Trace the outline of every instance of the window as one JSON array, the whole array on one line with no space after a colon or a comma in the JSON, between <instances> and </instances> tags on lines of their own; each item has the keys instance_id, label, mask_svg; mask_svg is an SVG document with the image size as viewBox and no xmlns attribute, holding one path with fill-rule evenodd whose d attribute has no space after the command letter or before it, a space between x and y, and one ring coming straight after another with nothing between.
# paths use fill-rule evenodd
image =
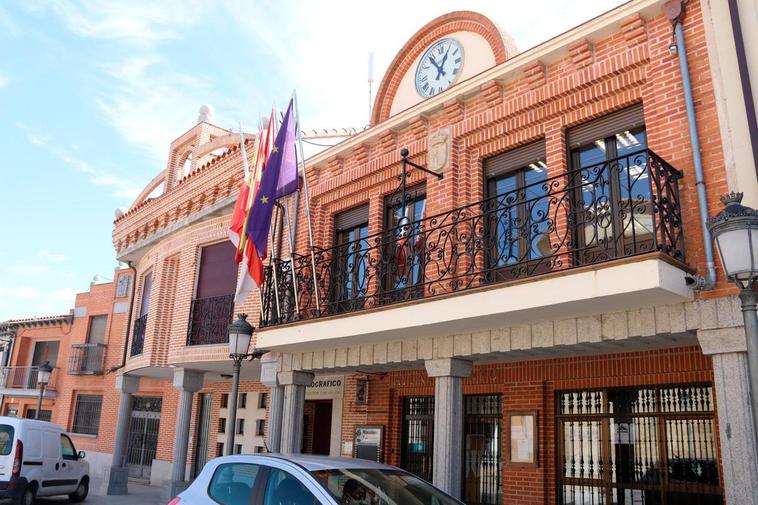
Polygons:
<instances>
[{"instance_id":1,"label":"window","mask_svg":"<svg viewBox=\"0 0 758 505\"><path fill-rule=\"evenodd\" d=\"M224 443L218 442L217 441L216 448L216 457L220 457L224 455Z\"/></svg>"},{"instance_id":2,"label":"window","mask_svg":"<svg viewBox=\"0 0 758 505\"><path fill-rule=\"evenodd\" d=\"M264 497L264 505L287 505L291 504L304 505L316 505L319 503L313 495L297 478L286 472L276 468L271 468L269 478L266 487Z\"/></svg>"},{"instance_id":3,"label":"window","mask_svg":"<svg viewBox=\"0 0 758 505\"><path fill-rule=\"evenodd\" d=\"M120 298L127 297L129 293L129 288L132 276L128 275L122 275L118 277L115 297Z\"/></svg>"},{"instance_id":4,"label":"window","mask_svg":"<svg viewBox=\"0 0 758 505\"><path fill-rule=\"evenodd\" d=\"M387 198L385 205L385 234L384 241L385 245L384 256L385 269L383 283L384 293L381 300L386 303L423 296L424 272L424 236L422 232L422 220L424 219L426 202L425 185L422 184L407 190L405 208L403 208L402 195L394 194Z\"/></svg>"},{"instance_id":5,"label":"window","mask_svg":"<svg viewBox=\"0 0 758 505\"><path fill-rule=\"evenodd\" d=\"M531 274L548 270L550 261L544 258L551 256L550 232L555 226L549 207L546 158L544 141L541 140L503 153L484 162L488 199L484 205L488 256L487 261L489 281L498 281L521 277L527 272Z\"/></svg>"},{"instance_id":6,"label":"window","mask_svg":"<svg viewBox=\"0 0 758 505\"><path fill-rule=\"evenodd\" d=\"M223 393L221 396L221 408L228 408L228 404L229 394L227 393Z\"/></svg>"},{"instance_id":7,"label":"window","mask_svg":"<svg viewBox=\"0 0 758 505\"><path fill-rule=\"evenodd\" d=\"M229 240L219 243L202 247L200 253L199 271L196 286L195 296L191 304L190 315L190 323L188 331L188 345L218 344L227 342L227 329L232 320L238 268L235 260L236 248Z\"/></svg>"},{"instance_id":8,"label":"window","mask_svg":"<svg viewBox=\"0 0 758 505\"><path fill-rule=\"evenodd\" d=\"M244 434L245 419L237 419L236 424L237 422L236 429L236 434L240 434L240 435Z\"/></svg>"},{"instance_id":9,"label":"window","mask_svg":"<svg viewBox=\"0 0 758 505\"><path fill-rule=\"evenodd\" d=\"M568 130L567 136L570 147L570 185L574 190L574 201L573 210L577 248L576 260L580 264L592 263L653 250L654 237L652 191L647 162L647 146L642 105L616 112Z\"/></svg>"},{"instance_id":10,"label":"window","mask_svg":"<svg viewBox=\"0 0 758 505\"><path fill-rule=\"evenodd\" d=\"M713 391L711 385L673 385L667 386L568 391L556 393L556 429L558 436L558 478L560 504L617 503L678 503L721 504L722 500L716 453Z\"/></svg>"},{"instance_id":11,"label":"window","mask_svg":"<svg viewBox=\"0 0 758 505\"><path fill-rule=\"evenodd\" d=\"M266 452L265 449L265 447L261 446L256 446L255 449L255 453L262 453Z\"/></svg>"},{"instance_id":12,"label":"window","mask_svg":"<svg viewBox=\"0 0 758 505\"><path fill-rule=\"evenodd\" d=\"M12 449L12 444L14 436L15 431L13 426L8 425L4 424L0 424L0 456L4 456L9 455Z\"/></svg>"},{"instance_id":13,"label":"window","mask_svg":"<svg viewBox=\"0 0 758 505\"><path fill-rule=\"evenodd\" d=\"M40 411L39 420L46 421L51 421L52 411L50 410L42 409ZM36 413L36 409L32 408L26 410L26 419L35 419Z\"/></svg>"},{"instance_id":14,"label":"window","mask_svg":"<svg viewBox=\"0 0 758 505\"><path fill-rule=\"evenodd\" d=\"M256 436L263 436L265 432L265 419L257 419L256 422Z\"/></svg>"},{"instance_id":15,"label":"window","mask_svg":"<svg viewBox=\"0 0 758 505\"><path fill-rule=\"evenodd\" d=\"M258 408L261 409L265 409L267 405L268 399L268 393L263 392L258 394Z\"/></svg>"},{"instance_id":16,"label":"window","mask_svg":"<svg viewBox=\"0 0 758 505\"><path fill-rule=\"evenodd\" d=\"M106 326L108 315L98 315L90 317L87 342L91 344L103 344L105 340Z\"/></svg>"},{"instance_id":17,"label":"window","mask_svg":"<svg viewBox=\"0 0 758 505\"><path fill-rule=\"evenodd\" d=\"M134 327L132 337L131 352L131 356L142 354L144 346L144 340L152 289L152 272L149 272L143 276L142 285L142 292L139 309L138 316L134 323Z\"/></svg>"},{"instance_id":18,"label":"window","mask_svg":"<svg viewBox=\"0 0 758 505\"><path fill-rule=\"evenodd\" d=\"M75 413L71 431L78 434L93 435L97 435L98 431L101 413L102 395L77 395L76 402Z\"/></svg>"},{"instance_id":19,"label":"window","mask_svg":"<svg viewBox=\"0 0 758 505\"><path fill-rule=\"evenodd\" d=\"M77 460L78 458L74 445L70 438L66 434L61 434L61 440L60 438L62 459L67 460Z\"/></svg>"},{"instance_id":20,"label":"window","mask_svg":"<svg viewBox=\"0 0 758 505\"><path fill-rule=\"evenodd\" d=\"M247 393L240 393L238 397L238 409L242 409L246 408L247 397Z\"/></svg>"},{"instance_id":21,"label":"window","mask_svg":"<svg viewBox=\"0 0 758 505\"><path fill-rule=\"evenodd\" d=\"M334 312L348 312L362 307L368 288L369 261L368 254L369 247L368 240L368 204L337 215L335 219L335 246L333 250L333 267L330 299Z\"/></svg>"},{"instance_id":22,"label":"window","mask_svg":"<svg viewBox=\"0 0 758 505\"><path fill-rule=\"evenodd\" d=\"M208 495L215 501L223 505L236 505L240 504L251 503L251 499L252 492L259 474L259 469L258 465L238 463L221 464L215 471L208 486Z\"/></svg>"},{"instance_id":23,"label":"window","mask_svg":"<svg viewBox=\"0 0 758 505\"><path fill-rule=\"evenodd\" d=\"M242 450L243 448L242 444L236 444L235 447L235 454L242 454Z\"/></svg>"},{"instance_id":24,"label":"window","mask_svg":"<svg viewBox=\"0 0 758 505\"><path fill-rule=\"evenodd\" d=\"M226 427L226 422L227 422L226 418L219 418L218 421L218 433L225 433Z\"/></svg>"}]
</instances>

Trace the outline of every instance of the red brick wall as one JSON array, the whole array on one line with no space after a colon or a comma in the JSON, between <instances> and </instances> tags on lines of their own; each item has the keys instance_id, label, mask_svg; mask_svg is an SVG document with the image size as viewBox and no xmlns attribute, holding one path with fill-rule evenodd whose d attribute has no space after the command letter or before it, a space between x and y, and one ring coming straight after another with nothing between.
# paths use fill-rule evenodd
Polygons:
<instances>
[{"instance_id":1,"label":"red brick wall","mask_svg":"<svg viewBox=\"0 0 758 505\"><path fill-rule=\"evenodd\" d=\"M680 348L618 354L516 362L475 366L472 376L464 380L464 395L498 393L502 395L503 417L503 503L536 505L556 503L555 393L562 390L705 382L713 382L712 364L709 357L703 355L698 347ZM346 379L342 434L343 440L352 441L355 426L363 424L376 424L385 426L385 463L400 465L400 449L403 396L434 396L434 383L422 369L369 375L369 403L363 407L352 404L356 378L366 378L360 374ZM538 466L533 469L507 465L506 429L508 412L525 410L538 412Z\"/></svg>"}]
</instances>

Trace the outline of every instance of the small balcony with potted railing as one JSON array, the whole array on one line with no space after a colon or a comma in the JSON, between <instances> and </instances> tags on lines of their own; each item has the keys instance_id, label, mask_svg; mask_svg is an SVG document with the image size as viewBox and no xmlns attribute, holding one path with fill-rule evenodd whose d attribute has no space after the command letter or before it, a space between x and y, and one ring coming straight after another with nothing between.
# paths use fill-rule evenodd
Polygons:
<instances>
[{"instance_id":1,"label":"small balcony with potted railing","mask_svg":"<svg viewBox=\"0 0 758 505\"><path fill-rule=\"evenodd\" d=\"M79 344L72 344L70 349L68 369L67 371L69 375L100 375L104 373L104 363L105 359L106 345L102 343L83 343Z\"/></svg>"}]
</instances>

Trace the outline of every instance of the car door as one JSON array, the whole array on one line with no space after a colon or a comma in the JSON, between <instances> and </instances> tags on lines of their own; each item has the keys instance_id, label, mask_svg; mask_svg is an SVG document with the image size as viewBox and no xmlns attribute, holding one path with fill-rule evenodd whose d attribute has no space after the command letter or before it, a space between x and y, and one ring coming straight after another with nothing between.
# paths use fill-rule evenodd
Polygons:
<instances>
[{"instance_id":1,"label":"car door","mask_svg":"<svg viewBox=\"0 0 758 505\"><path fill-rule=\"evenodd\" d=\"M61 463L58 478L65 493L71 493L75 490L82 475L81 468L82 464L78 459L77 453L74 445L70 438L64 434L60 434L61 458Z\"/></svg>"},{"instance_id":2,"label":"car door","mask_svg":"<svg viewBox=\"0 0 758 505\"><path fill-rule=\"evenodd\" d=\"M60 494L64 493L65 487L61 482L61 473L62 465L60 438L59 432L49 429L42 429L43 459L43 469L38 495L45 496Z\"/></svg>"}]
</instances>

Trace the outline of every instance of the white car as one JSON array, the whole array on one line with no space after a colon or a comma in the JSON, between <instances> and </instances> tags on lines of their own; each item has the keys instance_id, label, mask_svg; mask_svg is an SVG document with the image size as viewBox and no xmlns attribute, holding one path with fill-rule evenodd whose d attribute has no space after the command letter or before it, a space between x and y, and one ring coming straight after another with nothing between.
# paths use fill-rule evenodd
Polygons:
<instances>
[{"instance_id":1,"label":"white car","mask_svg":"<svg viewBox=\"0 0 758 505\"><path fill-rule=\"evenodd\" d=\"M12 417L0 416L0 498L12 498L17 504L30 505L39 497L62 495L68 495L70 502L81 502L87 498L89 487L89 465L84 459L84 452L77 452L71 440L61 427L50 422Z\"/></svg>"},{"instance_id":2,"label":"white car","mask_svg":"<svg viewBox=\"0 0 758 505\"><path fill-rule=\"evenodd\" d=\"M168 505L237 505L241 504L258 505L463 505L460 501L453 498L412 474L394 467L365 460L319 456L266 454L262 455L239 455L220 457L208 462L198 476L188 488L170 501Z\"/></svg>"}]
</instances>

